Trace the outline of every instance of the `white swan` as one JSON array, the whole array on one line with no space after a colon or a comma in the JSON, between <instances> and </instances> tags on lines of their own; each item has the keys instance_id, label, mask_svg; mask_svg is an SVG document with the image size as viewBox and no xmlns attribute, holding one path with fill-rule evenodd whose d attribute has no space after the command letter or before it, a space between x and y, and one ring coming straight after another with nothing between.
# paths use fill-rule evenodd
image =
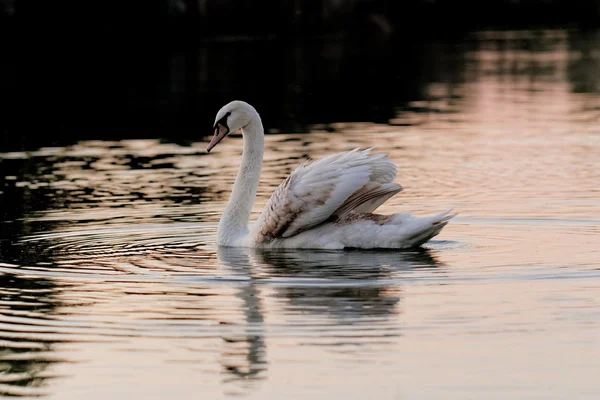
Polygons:
<instances>
[{"instance_id":1,"label":"white swan","mask_svg":"<svg viewBox=\"0 0 600 400\"><path fill-rule=\"evenodd\" d=\"M242 162L227 205L219 222L217 233L217 244L223 246L243 247L332 249L353 248L406 248L420 245L437 235L453 216L448 211L434 216L418 218L408 214L381 215L371 213L391 197L402 190L401 185L391 182L396 178L397 168L385 154L372 155L369 150L355 150L330 155L310 164L306 162L293 171L273 193L256 222L248 226L252 207L255 200L263 161L264 143L264 131L260 117L254 107L243 101L233 101L219 109L215 120L214 135L207 148L208 152L231 132L241 129L243 134L243 147Z\"/></svg>"}]
</instances>

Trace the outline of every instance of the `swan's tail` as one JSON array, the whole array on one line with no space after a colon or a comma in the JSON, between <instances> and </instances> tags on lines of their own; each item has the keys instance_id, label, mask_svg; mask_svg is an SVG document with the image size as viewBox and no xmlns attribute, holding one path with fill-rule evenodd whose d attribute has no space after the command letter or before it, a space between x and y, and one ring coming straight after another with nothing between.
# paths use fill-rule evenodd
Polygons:
<instances>
[{"instance_id":1,"label":"swan's tail","mask_svg":"<svg viewBox=\"0 0 600 400\"><path fill-rule=\"evenodd\" d=\"M417 218L410 222L416 225L407 236L403 240L407 245L407 247L415 247L420 246L439 234L451 219L457 215L457 213L451 214L452 208L442 213L433 216L421 218Z\"/></svg>"}]
</instances>

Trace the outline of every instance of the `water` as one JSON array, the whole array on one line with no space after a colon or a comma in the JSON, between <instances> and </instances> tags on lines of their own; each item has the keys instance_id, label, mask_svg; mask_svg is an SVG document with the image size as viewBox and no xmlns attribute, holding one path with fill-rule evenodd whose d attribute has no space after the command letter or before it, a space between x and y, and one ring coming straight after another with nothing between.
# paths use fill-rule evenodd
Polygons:
<instances>
[{"instance_id":1,"label":"water","mask_svg":"<svg viewBox=\"0 0 600 400\"><path fill-rule=\"evenodd\" d=\"M307 398L338 399L465 398L597 398L600 388L600 192L600 39L592 34L585 39L566 31L535 32L481 32L472 36L463 53L439 50L445 64L460 63L462 72L430 79L421 98L398 107L388 123L353 122L311 126L310 132L270 134L254 217L280 181L304 159L361 146L387 152L400 168L398 181L406 189L383 206L381 212L411 212L425 216L453 207L460 215L422 249L409 251L266 251L216 248L215 229L239 163L241 136L229 137L208 155L202 138L187 144L156 140L100 140L0 154L2 223L0 253L0 394L67 399L235 397L254 399Z\"/></svg>"}]
</instances>

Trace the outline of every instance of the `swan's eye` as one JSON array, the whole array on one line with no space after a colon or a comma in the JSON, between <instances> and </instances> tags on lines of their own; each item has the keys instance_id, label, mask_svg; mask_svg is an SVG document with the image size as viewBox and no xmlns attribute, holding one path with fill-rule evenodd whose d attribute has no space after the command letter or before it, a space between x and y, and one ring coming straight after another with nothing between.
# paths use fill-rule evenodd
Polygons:
<instances>
[{"instance_id":1,"label":"swan's eye","mask_svg":"<svg viewBox=\"0 0 600 400\"><path fill-rule=\"evenodd\" d=\"M214 128L216 129L214 130L218 130L218 126L219 124L226 128L226 129L229 134L229 127L227 123L227 120L228 118L231 114L231 112L227 112L221 119L217 121Z\"/></svg>"}]
</instances>

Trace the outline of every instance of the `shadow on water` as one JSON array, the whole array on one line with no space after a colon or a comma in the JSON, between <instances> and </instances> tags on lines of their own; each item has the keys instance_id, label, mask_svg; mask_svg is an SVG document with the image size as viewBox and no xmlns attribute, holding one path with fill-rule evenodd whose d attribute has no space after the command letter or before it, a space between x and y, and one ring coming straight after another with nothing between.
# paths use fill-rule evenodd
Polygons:
<instances>
[{"instance_id":1,"label":"shadow on water","mask_svg":"<svg viewBox=\"0 0 600 400\"><path fill-rule=\"evenodd\" d=\"M0 395L15 396L36 396L46 394L45 388L48 380L56 376L50 372L50 366L56 362L52 356L54 341L43 334L39 334L37 329L29 330L30 324L35 321L48 320L58 306L53 298L54 294L54 285L51 281L40 278L23 278L16 275L6 274L0 274L0 289L1 293L0 312L0 368Z\"/></svg>"}]
</instances>

